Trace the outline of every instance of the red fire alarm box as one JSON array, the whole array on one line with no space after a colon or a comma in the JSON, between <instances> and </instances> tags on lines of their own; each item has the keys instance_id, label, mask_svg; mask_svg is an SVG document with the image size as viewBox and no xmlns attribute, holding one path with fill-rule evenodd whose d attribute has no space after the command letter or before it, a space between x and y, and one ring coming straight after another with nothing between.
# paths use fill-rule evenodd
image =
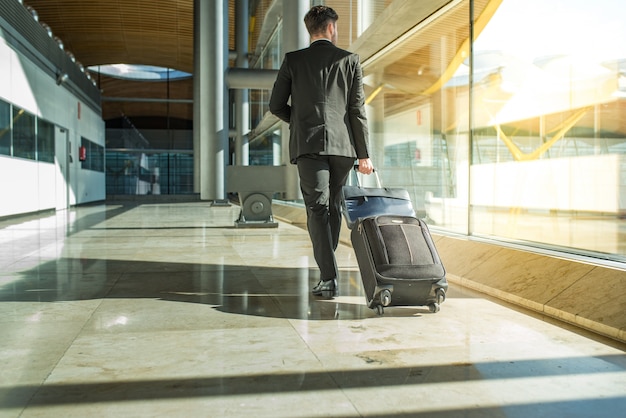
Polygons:
<instances>
[{"instance_id":1,"label":"red fire alarm box","mask_svg":"<svg viewBox=\"0 0 626 418\"><path fill-rule=\"evenodd\" d=\"M81 161L85 161L87 157L86 151L86 147L84 146L80 146L79 149L79 160Z\"/></svg>"}]
</instances>

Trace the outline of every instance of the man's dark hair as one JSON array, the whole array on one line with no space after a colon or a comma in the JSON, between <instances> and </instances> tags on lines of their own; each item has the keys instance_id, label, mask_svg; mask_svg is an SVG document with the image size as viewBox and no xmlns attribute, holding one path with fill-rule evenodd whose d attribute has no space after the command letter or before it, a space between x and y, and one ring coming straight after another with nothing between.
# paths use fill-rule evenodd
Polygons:
<instances>
[{"instance_id":1,"label":"man's dark hair","mask_svg":"<svg viewBox=\"0 0 626 418\"><path fill-rule=\"evenodd\" d=\"M333 23L338 20L338 15L332 8L325 6L320 6L318 5L311 8L304 18L304 22L310 35L314 35L322 33L326 30L327 25L332 22Z\"/></svg>"}]
</instances>

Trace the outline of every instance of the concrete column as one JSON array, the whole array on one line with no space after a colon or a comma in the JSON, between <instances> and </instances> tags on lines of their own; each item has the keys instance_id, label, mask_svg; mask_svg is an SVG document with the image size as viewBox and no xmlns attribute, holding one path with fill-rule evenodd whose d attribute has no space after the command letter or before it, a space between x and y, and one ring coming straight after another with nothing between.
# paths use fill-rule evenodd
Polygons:
<instances>
[{"instance_id":1,"label":"concrete column","mask_svg":"<svg viewBox=\"0 0 626 418\"><path fill-rule=\"evenodd\" d=\"M225 80L225 75L228 64L228 24L227 0L204 1L194 0L194 164L199 167L199 172L193 174L199 179L194 186L194 190L199 183L200 199L205 200L220 200L225 198L225 169L228 159L228 97Z\"/></svg>"},{"instance_id":2,"label":"concrete column","mask_svg":"<svg viewBox=\"0 0 626 418\"><path fill-rule=\"evenodd\" d=\"M207 119L209 114L204 110L208 108L208 98L206 86L208 85L208 73L202 70L207 68L209 64L209 58L207 52L207 46L210 41L209 22L210 17L208 3L201 0L194 0L194 68L193 91L194 100L193 111L193 135L194 181L194 193L200 193L201 187L201 167L202 161L206 161L201 158L202 148L207 148L201 144L207 141L209 136Z\"/></svg>"},{"instance_id":3,"label":"concrete column","mask_svg":"<svg viewBox=\"0 0 626 418\"><path fill-rule=\"evenodd\" d=\"M235 92L235 113L236 125L235 148L235 159L236 165L249 165L249 153L248 134L250 130L249 121L249 91L246 89L237 89ZM237 68L248 68L248 43L249 21L249 0L237 0L236 5L236 54L237 52L236 65Z\"/></svg>"},{"instance_id":4,"label":"concrete column","mask_svg":"<svg viewBox=\"0 0 626 418\"><path fill-rule=\"evenodd\" d=\"M307 47L309 44L310 38L303 21L305 14L309 11L310 0L283 0L283 22L282 35L283 53ZM300 198L300 191L297 170L295 166L290 164L289 157L289 130L287 125L283 123L281 128L282 148L282 164L287 165L286 176L286 186L285 199L294 200Z\"/></svg>"}]
</instances>

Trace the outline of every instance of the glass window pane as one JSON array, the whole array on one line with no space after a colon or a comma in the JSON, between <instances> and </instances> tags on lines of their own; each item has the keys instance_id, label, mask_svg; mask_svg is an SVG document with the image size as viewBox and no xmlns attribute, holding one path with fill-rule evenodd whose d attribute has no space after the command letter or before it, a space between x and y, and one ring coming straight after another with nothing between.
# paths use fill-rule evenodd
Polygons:
<instances>
[{"instance_id":1,"label":"glass window pane","mask_svg":"<svg viewBox=\"0 0 626 418\"><path fill-rule=\"evenodd\" d=\"M11 155L11 107L9 103L0 100L0 154L7 155Z\"/></svg>"},{"instance_id":2,"label":"glass window pane","mask_svg":"<svg viewBox=\"0 0 626 418\"><path fill-rule=\"evenodd\" d=\"M107 195L165 194L193 194L193 155L191 151L187 153L152 153L148 156L143 150L125 151L106 149L106 179Z\"/></svg>"},{"instance_id":3,"label":"glass window pane","mask_svg":"<svg viewBox=\"0 0 626 418\"><path fill-rule=\"evenodd\" d=\"M48 162L53 163L55 155L54 132L54 125L38 117L37 122L37 151L38 161Z\"/></svg>"},{"instance_id":4,"label":"glass window pane","mask_svg":"<svg viewBox=\"0 0 626 418\"><path fill-rule=\"evenodd\" d=\"M36 154L35 118L35 116L25 111L25 110L14 107L13 110L13 156L35 160Z\"/></svg>"},{"instance_id":5,"label":"glass window pane","mask_svg":"<svg viewBox=\"0 0 626 418\"><path fill-rule=\"evenodd\" d=\"M406 33L398 33L396 37L401 39L384 53L363 61L365 90L367 97L371 155L385 186L409 189L418 216L427 219L430 225L466 234L468 229L469 90L466 61L468 56L469 20L469 1L464 1L441 10L425 25L415 22L416 26ZM376 33L385 34L392 29L374 21L364 36L372 37L372 42L376 42ZM475 6L480 13L485 6L485 1L476 1ZM455 78L451 78L459 69L466 72Z\"/></svg>"},{"instance_id":6,"label":"glass window pane","mask_svg":"<svg viewBox=\"0 0 626 418\"><path fill-rule=\"evenodd\" d=\"M622 259L626 256L626 246L620 238L626 206L625 190L626 132L623 115L626 86L626 45L608 41L607 32L612 40L626 37L626 7L620 2L605 0L590 2L556 0L549 2L541 0L503 0L474 43L473 100L472 104L474 127L471 185L472 194L471 233L580 253Z\"/></svg>"},{"instance_id":7,"label":"glass window pane","mask_svg":"<svg viewBox=\"0 0 626 418\"><path fill-rule=\"evenodd\" d=\"M81 146L85 148L85 159L81 163L81 168L100 172L104 172L104 147L93 142L83 137L81 140Z\"/></svg>"}]
</instances>

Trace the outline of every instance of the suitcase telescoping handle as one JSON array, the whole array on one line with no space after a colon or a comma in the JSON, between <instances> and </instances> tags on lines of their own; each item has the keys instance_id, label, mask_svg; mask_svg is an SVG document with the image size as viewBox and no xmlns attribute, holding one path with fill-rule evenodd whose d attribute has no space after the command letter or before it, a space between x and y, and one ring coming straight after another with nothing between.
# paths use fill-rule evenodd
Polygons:
<instances>
[{"instance_id":1,"label":"suitcase telescoping handle","mask_svg":"<svg viewBox=\"0 0 626 418\"><path fill-rule=\"evenodd\" d=\"M357 187L362 187L362 186L359 179L359 175L358 168L359 168L358 164L355 164L353 168L355 176L356 182ZM375 176L378 189L383 187L378 174L378 171L374 168L372 172Z\"/></svg>"}]
</instances>

